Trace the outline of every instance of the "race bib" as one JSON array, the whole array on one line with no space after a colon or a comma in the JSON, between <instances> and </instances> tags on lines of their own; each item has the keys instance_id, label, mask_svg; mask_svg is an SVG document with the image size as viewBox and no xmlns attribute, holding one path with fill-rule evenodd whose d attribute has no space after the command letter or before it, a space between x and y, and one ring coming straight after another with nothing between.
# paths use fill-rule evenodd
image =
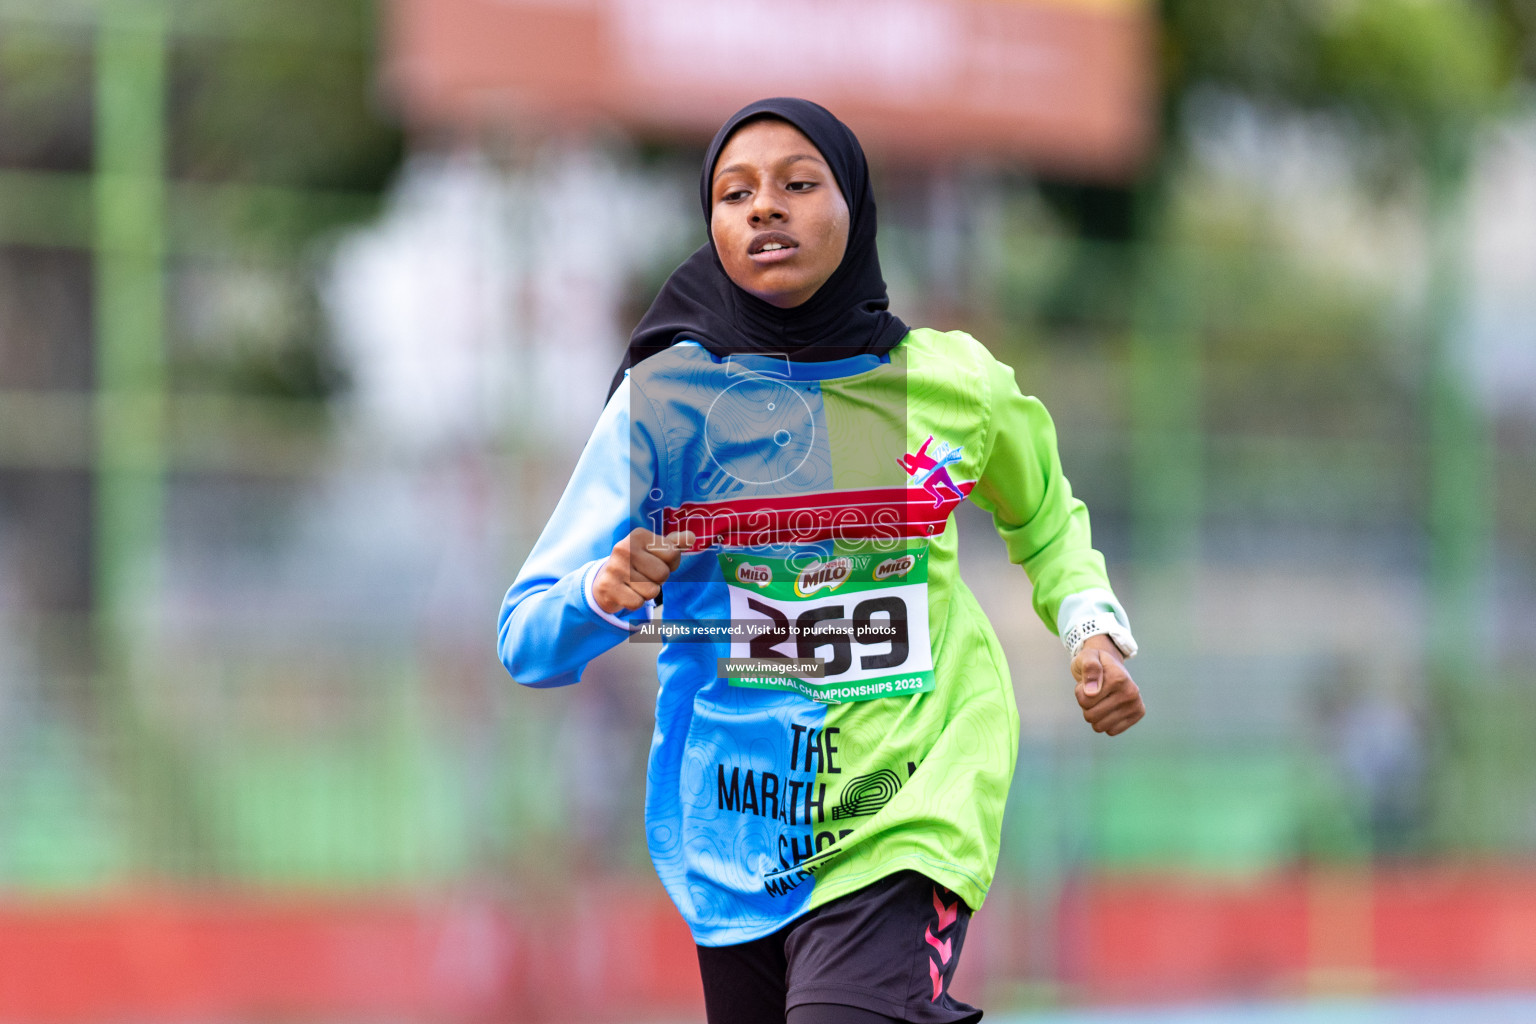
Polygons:
<instances>
[{"instance_id":1,"label":"race bib","mask_svg":"<svg viewBox=\"0 0 1536 1024\"><path fill-rule=\"evenodd\" d=\"M929 632L927 547L891 553L842 555L820 560L764 558L738 552L722 552L718 557L730 592L731 658L763 662L821 659L823 678L748 675L727 677L730 686L794 691L821 702L835 703L905 695L933 690L934 680Z\"/></svg>"}]
</instances>

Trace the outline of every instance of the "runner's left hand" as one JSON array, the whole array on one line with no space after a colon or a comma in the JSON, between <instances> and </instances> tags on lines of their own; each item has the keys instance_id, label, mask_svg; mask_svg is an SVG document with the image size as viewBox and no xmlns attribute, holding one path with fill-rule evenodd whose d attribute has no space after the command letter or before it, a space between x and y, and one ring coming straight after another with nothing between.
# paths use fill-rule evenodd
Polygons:
<instances>
[{"instance_id":1,"label":"runner's left hand","mask_svg":"<svg viewBox=\"0 0 1536 1024\"><path fill-rule=\"evenodd\" d=\"M1090 636L1070 667L1076 683L1075 694L1085 719L1095 731L1112 736L1120 734L1138 722L1145 714L1145 707L1138 687L1127 671L1119 650L1107 635Z\"/></svg>"}]
</instances>

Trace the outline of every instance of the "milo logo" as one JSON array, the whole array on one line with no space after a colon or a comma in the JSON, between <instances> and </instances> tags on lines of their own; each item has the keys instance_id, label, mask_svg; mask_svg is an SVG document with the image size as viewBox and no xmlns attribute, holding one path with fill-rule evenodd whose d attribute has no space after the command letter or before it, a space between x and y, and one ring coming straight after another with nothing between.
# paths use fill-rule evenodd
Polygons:
<instances>
[{"instance_id":1,"label":"milo logo","mask_svg":"<svg viewBox=\"0 0 1536 1024\"><path fill-rule=\"evenodd\" d=\"M797 597L808 597L823 589L834 590L849 578L852 568L850 558L841 557L815 564L801 572L795 582L794 590Z\"/></svg>"},{"instance_id":2,"label":"milo logo","mask_svg":"<svg viewBox=\"0 0 1536 1024\"><path fill-rule=\"evenodd\" d=\"M747 584L754 584L760 588L765 587L771 583L773 578L772 570L767 565L756 565L744 562L738 565L735 574L738 581Z\"/></svg>"},{"instance_id":3,"label":"milo logo","mask_svg":"<svg viewBox=\"0 0 1536 1024\"><path fill-rule=\"evenodd\" d=\"M875 567L872 574L873 580L877 582L896 577L903 577L912 570L917 562L914 555L908 554L903 556L885 560Z\"/></svg>"}]
</instances>

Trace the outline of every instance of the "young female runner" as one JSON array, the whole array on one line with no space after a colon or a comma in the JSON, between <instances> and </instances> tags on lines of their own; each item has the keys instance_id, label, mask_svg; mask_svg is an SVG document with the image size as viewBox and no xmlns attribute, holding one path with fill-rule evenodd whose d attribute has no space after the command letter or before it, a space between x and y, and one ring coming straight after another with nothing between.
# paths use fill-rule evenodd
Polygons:
<instances>
[{"instance_id":1,"label":"young female runner","mask_svg":"<svg viewBox=\"0 0 1536 1024\"><path fill-rule=\"evenodd\" d=\"M1094 730L1115 736L1143 717L1142 697L1122 663L1136 648L1090 535L1088 517L1060 469L1053 424L1041 403L1020 393L1011 370L965 333L909 328L890 312L876 252L875 208L864 155L854 135L824 108L801 99L767 99L740 110L717 132L704 161L700 195L710 239L674 273L635 332L614 389L556 510L506 597L499 619L499 656L517 682L538 687L576 683L587 661L633 633L665 633L645 807L649 849L660 878L694 933L710 1024L836 1024L977 1021L981 1013L948 994L972 910L981 906L996 867L1003 809L1016 758L1019 717L995 632L957 573L952 510L967 497L991 513L1011 557L1030 577L1035 611L1068 645L1078 704Z\"/></svg>"}]
</instances>

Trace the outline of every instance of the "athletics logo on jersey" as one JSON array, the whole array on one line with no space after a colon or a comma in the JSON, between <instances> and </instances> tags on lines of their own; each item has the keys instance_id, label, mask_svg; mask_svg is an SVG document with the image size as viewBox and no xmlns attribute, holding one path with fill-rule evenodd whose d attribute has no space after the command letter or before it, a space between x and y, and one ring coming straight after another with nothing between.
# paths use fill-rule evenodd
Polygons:
<instances>
[{"instance_id":1,"label":"athletics logo on jersey","mask_svg":"<svg viewBox=\"0 0 1536 1024\"><path fill-rule=\"evenodd\" d=\"M875 814L893 799L903 784L898 774L888 769L881 769L873 773L855 778L849 782L842 792L841 802L832 807L831 816L834 820Z\"/></svg>"},{"instance_id":2,"label":"athletics logo on jersey","mask_svg":"<svg viewBox=\"0 0 1536 1024\"><path fill-rule=\"evenodd\" d=\"M814 564L800 573L795 582L794 591L797 597L803 598L812 596L821 589L834 590L849 578L852 571L851 559L844 557Z\"/></svg>"},{"instance_id":3,"label":"athletics logo on jersey","mask_svg":"<svg viewBox=\"0 0 1536 1024\"><path fill-rule=\"evenodd\" d=\"M946 442L939 442L930 454L929 449L935 438L930 434L915 454L905 454L897 461L912 478L913 483L922 487L934 500L934 507L939 508L946 500L945 489L953 496L951 500L958 502L966 496L974 485L974 481L957 482L952 479L948 467L962 459L963 446L952 446Z\"/></svg>"},{"instance_id":4,"label":"athletics logo on jersey","mask_svg":"<svg viewBox=\"0 0 1536 1024\"><path fill-rule=\"evenodd\" d=\"M753 584L760 588L768 586L773 580L773 573L769 566L744 562L737 566L735 575L738 581L745 584Z\"/></svg>"},{"instance_id":5,"label":"athletics logo on jersey","mask_svg":"<svg viewBox=\"0 0 1536 1024\"><path fill-rule=\"evenodd\" d=\"M916 565L916 556L908 554L895 558L887 559L875 567L872 573L872 579L877 582L881 582L893 578L905 577Z\"/></svg>"}]
</instances>

